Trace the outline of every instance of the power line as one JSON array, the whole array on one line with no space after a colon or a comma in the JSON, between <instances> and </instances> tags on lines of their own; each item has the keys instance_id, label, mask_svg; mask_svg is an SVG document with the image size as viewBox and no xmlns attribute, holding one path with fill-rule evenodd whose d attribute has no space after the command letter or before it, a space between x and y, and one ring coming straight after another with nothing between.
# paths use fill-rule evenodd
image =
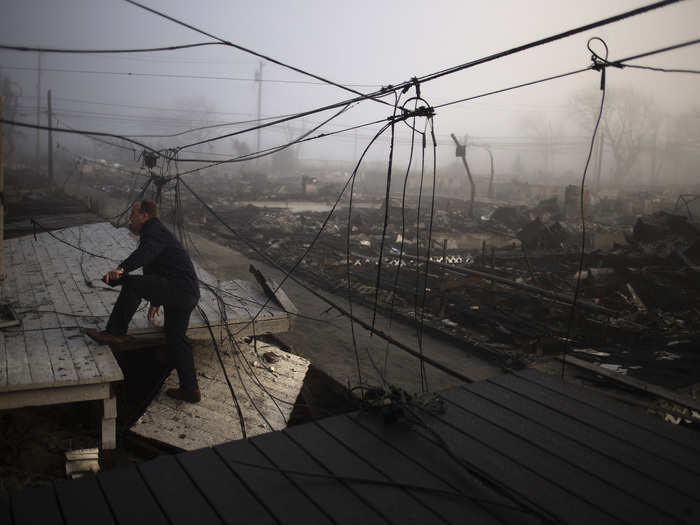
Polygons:
<instances>
[{"instance_id":1,"label":"power line","mask_svg":"<svg viewBox=\"0 0 700 525\"><path fill-rule=\"evenodd\" d=\"M588 24L519 46L459 65L420 77L417 79L420 83L429 81L498 59L550 43L593 29L629 18L673 4L678 3L683 0L664 0L644 6Z\"/></svg>"},{"instance_id":2,"label":"power line","mask_svg":"<svg viewBox=\"0 0 700 525\"><path fill-rule=\"evenodd\" d=\"M142 116L114 113L96 112L67 109L54 109L51 113L84 118L96 118L114 120L168 124L187 123L201 122L204 123L213 121L202 118L198 119L189 119L182 116L169 118L167 117L156 117ZM212 128L241 125L279 118L278 116L259 119L251 119L242 121L224 122L217 122L213 124L192 128L180 132L164 135L129 135L135 138L138 137L172 137L181 135L189 132ZM16 109L24 111L33 111L44 109L42 107L18 105Z\"/></svg>"},{"instance_id":3,"label":"power line","mask_svg":"<svg viewBox=\"0 0 700 525\"><path fill-rule=\"evenodd\" d=\"M483 93L445 103L435 106L435 109L445 107L464 102L497 94L545 82L574 75L591 69L591 65L584 68L532 81L527 82L504 88Z\"/></svg>"},{"instance_id":4,"label":"power line","mask_svg":"<svg viewBox=\"0 0 700 525\"><path fill-rule=\"evenodd\" d=\"M625 62L638 59L657 54L663 53L669 51L678 49L699 43L700 43L700 38L692 40L657 49L652 51L646 52L615 61L616 64L621 62Z\"/></svg>"},{"instance_id":5,"label":"power line","mask_svg":"<svg viewBox=\"0 0 700 525\"><path fill-rule=\"evenodd\" d=\"M679 2L681 0L664 0L610 17L536 41L526 44L457 66L413 80L404 82L396 86L388 86L370 94L361 94L356 98L317 108L278 119L274 121L220 136L200 141L180 147L179 150L206 143L234 136L324 111L341 107L351 103L386 95L397 90L410 88L416 81L425 82L449 74L548 43L582 32L638 15L655 9ZM130 3L222 42L233 47L255 54L256 53L213 36L176 19L130 0L124 0ZM659 53L696 43L696 40L627 58L622 60L630 60L655 53ZM255 55L267 59L267 56ZM26 124L21 124L27 127L31 127ZM286 67L293 67L281 64Z\"/></svg>"},{"instance_id":6,"label":"power line","mask_svg":"<svg viewBox=\"0 0 700 525\"><path fill-rule=\"evenodd\" d=\"M425 82L510 55L586 31L628 18L681 1L682 0L665 0L632 10L545 38L485 57L429 75L403 82L395 86L388 86L369 94L356 98L300 113L293 117L283 118L269 124L258 126L180 147L185 148L256 130L266 126L284 122L293 118L299 118L319 112L340 107L344 105L379 96L384 96L396 91L408 89L417 83ZM664 52L672 48L665 48L661 50L656 52ZM675 47L680 47L691 44L686 43ZM134 4L133 0L124 0Z\"/></svg>"},{"instance_id":7,"label":"power line","mask_svg":"<svg viewBox=\"0 0 700 525\"><path fill-rule=\"evenodd\" d=\"M529 86L577 74L586 71L594 69L595 65L583 68L527 82L508 87L479 94L434 106L436 109L496 94ZM630 67L644 69L650 69L658 71L695 73L698 71L692 70L664 70L660 68L653 68L649 66L641 66L626 64L625 62L636 59L650 56L693 45L700 43L700 39L696 39L646 52L640 54L614 61L605 61L605 65L617 67Z\"/></svg>"},{"instance_id":8,"label":"power line","mask_svg":"<svg viewBox=\"0 0 700 525\"><path fill-rule=\"evenodd\" d=\"M375 121L332 132L324 133L310 137L306 137L281 145L227 159L223 160L203 159L196 159L178 158L178 162L206 162L210 163L209 165L183 172L179 175L182 176L196 172L222 164L239 162L251 160L272 154L293 145L302 143L327 137L341 133L377 124L386 123L385 119Z\"/></svg>"},{"instance_id":9,"label":"power line","mask_svg":"<svg viewBox=\"0 0 700 525\"><path fill-rule=\"evenodd\" d=\"M343 102L292 115L284 116L271 122L219 136L203 140L177 148L180 150L194 146L219 140L262 128L271 126L308 115L330 109L334 109L341 106ZM588 67L573 71L501 89L446 103L435 107L443 107L461 102L523 87L579 73L591 69L592 65ZM614 62L608 62L607 60L605 65L618 65L618 67L624 66L624 62L635 59L649 56L700 43L700 39L693 40L654 50L622 59ZM121 135L97 132L89 132L83 131L71 130L68 132L90 135L99 135L110 136L133 142L144 147L152 151L152 149ZM3 121L9 124L32 128L36 128L36 126L24 123L20 123L9 121ZM666 2L662 2L640 9L647 10L661 6L660 4L675 3L671 0ZM640 14L638 9L612 18L616 20L620 17L633 16L628 13ZM596 24L610 23L609 18ZM214 165L229 161L214 161ZM38 129L49 129L43 126L39 126ZM555 37L550 37L545 41L550 41ZM54 128L54 131L67 131L63 130ZM209 162L209 160L201 160L201 162ZM230 161L237 161L239 159L231 159ZM352 99L358 101L362 99Z\"/></svg>"},{"instance_id":10,"label":"power line","mask_svg":"<svg viewBox=\"0 0 700 525\"><path fill-rule=\"evenodd\" d=\"M164 73L149 73L129 72L107 71L72 69L54 68L45 68L41 67L41 72L49 72L89 74L119 76L138 77L167 78L206 80L221 80L247 82L262 82L282 84L327 86L327 84L320 82L304 81L300 80L268 79L257 80L253 78L203 75L172 74ZM39 71L39 68L34 67L14 66L3 66L3 69L22 71ZM349 86L357 87L376 88L377 84L346 84Z\"/></svg>"},{"instance_id":11,"label":"power line","mask_svg":"<svg viewBox=\"0 0 700 525\"><path fill-rule=\"evenodd\" d=\"M54 97L54 100L71 102L81 104L99 105L138 109L144 109L154 111L190 112L193 110L190 108L172 108L149 106L123 104L111 103L59 97ZM225 112L219 111L207 110L207 113L225 115L231 115L252 116L254 113ZM21 95L17 98L26 98L35 100L37 98L32 95ZM280 116L271 116L259 120L265 120L275 118L280 118Z\"/></svg>"},{"instance_id":12,"label":"power line","mask_svg":"<svg viewBox=\"0 0 700 525\"><path fill-rule=\"evenodd\" d=\"M4 119L0 119L2 123L14 126L42 130L51 130L55 132L59 132L92 136L102 136L115 138L129 142L154 153L159 154L155 149L142 143L119 134L104 132L87 131L56 127L52 127L32 124Z\"/></svg>"},{"instance_id":13,"label":"power line","mask_svg":"<svg viewBox=\"0 0 700 525\"><path fill-rule=\"evenodd\" d=\"M127 2L166 19L218 41L226 45L268 61L301 74L315 79L325 83L366 98L372 99L383 104L387 104L386 102L375 98L375 96L367 95L338 83L327 79L318 75L314 74L259 53L216 36L177 19L166 14L132 0L124 0Z\"/></svg>"},{"instance_id":14,"label":"power line","mask_svg":"<svg viewBox=\"0 0 700 525\"><path fill-rule=\"evenodd\" d=\"M129 53L141 53L152 52L171 51L199 47L217 45L215 46L226 45L221 42L204 42L197 43L167 46L152 48L124 49L68 49L48 48L8 45L4 44L0 44L0 49L25 52L53 53L74 54L106 54Z\"/></svg>"},{"instance_id":15,"label":"power line","mask_svg":"<svg viewBox=\"0 0 700 525\"><path fill-rule=\"evenodd\" d=\"M636 69L649 70L658 72L671 73L679 73L696 74L700 74L700 70L684 69L673 69L650 66L646 66L627 64L620 64L626 68L632 68Z\"/></svg>"}]
</instances>

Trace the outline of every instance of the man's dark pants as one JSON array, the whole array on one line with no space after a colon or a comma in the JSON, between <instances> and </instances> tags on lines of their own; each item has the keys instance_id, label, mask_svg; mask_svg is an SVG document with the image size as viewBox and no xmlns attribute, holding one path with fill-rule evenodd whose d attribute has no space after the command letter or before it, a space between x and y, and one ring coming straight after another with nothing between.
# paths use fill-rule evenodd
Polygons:
<instances>
[{"instance_id":1,"label":"man's dark pants","mask_svg":"<svg viewBox=\"0 0 700 525\"><path fill-rule=\"evenodd\" d=\"M122 287L107 324L106 331L112 335L121 336L126 335L129 323L144 298L152 304L162 305L164 310L164 320L167 345L171 363L177 370L181 389L190 391L198 388L191 345L185 336L191 313L198 301L197 297L183 291L163 277L156 275L128 275L121 278Z\"/></svg>"}]
</instances>

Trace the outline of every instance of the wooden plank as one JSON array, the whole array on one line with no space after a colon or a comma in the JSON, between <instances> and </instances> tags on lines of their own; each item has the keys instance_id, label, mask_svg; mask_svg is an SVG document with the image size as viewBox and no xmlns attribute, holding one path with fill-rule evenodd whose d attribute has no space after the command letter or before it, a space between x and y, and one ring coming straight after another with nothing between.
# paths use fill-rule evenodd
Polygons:
<instances>
[{"instance_id":1,"label":"wooden plank","mask_svg":"<svg viewBox=\"0 0 700 525\"><path fill-rule=\"evenodd\" d=\"M138 465L139 471L171 524L176 525L189 525L195 523L199 525L219 525L222 521L215 511L173 456L163 456Z\"/></svg>"},{"instance_id":2,"label":"wooden plank","mask_svg":"<svg viewBox=\"0 0 700 525\"><path fill-rule=\"evenodd\" d=\"M289 329L289 320L286 316L282 318L275 318L257 319L254 324L247 320L233 320L227 323L233 336L237 338L241 338L256 335L286 333ZM152 327L131 328L128 333L133 336L139 337L149 341L165 341L164 330L160 327L150 326ZM192 339L201 340L210 340L210 333L204 322L199 322L195 319L190 324L186 335ZM225 331L221 322L210 320L212 329L219 342L225 337Z\"/></svg>"},{"instance_id":3,"label":"wooden plank","mask_svg":"<svg viewBox=\"0 0 700 525\"><path fill-rule=\"evenodd\" d=\"M86 384L84 385L74 385L63 387L59 387L53 386L41 389L17 390L7 391L0 393L0 409L7 409L18 408L28 406L38 406L103 399L109 396L109 384Z\"/></svg>"},{"instance_id":4,"label":"wooden plank","mask_svg":"<svg viewBox=\"0 0 700 525\"><path fill-rule=\"evenodd\" d=\"M694 400L688 396L680 395L658 386L642 381L638 379L611 371L594 364L572 356L566 356L567 363L593 372L625 385L630 386L641 391L672 402L700 413L700 401Z\"/></svg>"},{"instance_id":5,"label":"wooden plank","mask_svg":"<svg viewBox=\"0 0 700 525\"><path fill-rule=\"evenodd\" d=\"M510 410L550 428L563 436L584 446L594 448L596 452L605 456L608 461L618 462L664 484L656 489L665 494L669 487L682 494L697 498L695 487L700 486L700 478L645 450L631 446L615 434L589 425L577 419L575 411L563 412L547 406L507 388L488 381L482 381L465 387L470 391L498 403L502 410ZM678 496L667 495L670 502ZM677 502L678 507L684 506L681 502ZM655 486L655 482L651 482L651 486Z\"/></svg>"},{"instance_id":6,"label":"wooden plank","mask_svg":"<svg viewBox=\"0 0 700 525\"><path fill-rule=\"evenodd\" d=\"M119 525L166 525L168 522L134 465L99 473L97 480L114 514L116 521Z\"/></svg>"},{"instance_id":7,"label":"wooden plank","mask_svg":"<svg viewBox=\"0 0 700 525\"><path fill-rule=\"evenodd\" d=\"M700 457L696 454L689 454L688 449L680 446L676 440L668 437L668 432L659 429L651 430L646 426L630 424L630 419L644 423L643 419L637 418L631 410L620 407L610 408L605 397L589 390L582 391L568 383L563 383L555 378L551 382L546 376L528 375L528 379L516 375L508 374L489 380L496 384L504 386L559 411L574 414L577 419L591 426L616 435L627 442L629 446L635 446L673 463L679 467L695 474L700 474ZM544 388L540 384L529 381L530 376L548 383L559 390ZM611 407L615 405L615 400L610 400ZM591 401L599 406L592 406Z\"/></svg>"},{"instance_id":8,"label":"wooden plank","mask_svg":"<svg viewBox=\"0 0 700 525\"><path fill-rule=\"evenodd\" d=\"M596 506L603 511L621 521L641 522L648 516L660 523L664 521L663 516L650 507L645 508L643 504L612 485L605 482L604 477L585 470L582 466L571 461L569 457L560 457L554 454L557 448L565 445L565 440L552 439L543 446L533 440L526 440L524 435L535 430L527 426L522 420L518 420L510 414L499 413L501 420L494 422L465 405L454 403L458 410L448 409L443 418L451 420L468 429L471 435L476 436L482 441L490 443L519 464L537 473L554 483L564 487L575 496ZM453 392L459 393L459 388L446 391L441 394L445 399L456 398ZM545 440L547 434L543 431L534 435L539 439ZM569 453L573 454L575 447L570 447Z\"/></svg>"},{"instance_id":9,"label":"wooden plank","mask_svg":"<svg viewBox=\"0 0 700 525\"><path fill-rule=\"evenodd\" d=\"M556 483L540 472L511 458L503 444L487 438L479 433L474 433L470 422L456 410L448 410L444 416L438 417L426 412L421 412L420 417L425 425L438 435L445 445L471 468L488 475L493 482L504 487L519 500L530 502L537 509L542 509L565 523L578 523L583 524L598 523L620 523L617 518L604 512L595 505L578 497L566 484ZM419 427L416 432L432 437Z\"/></svg>"},{"instance_id":10,"label":"wooden plank","mask_svg":"<svg viewBox=\"0 0 700 525\"><path fill-rule=\"evenodd\" d=\"M330 519L323 513L293 484L281 473L247 440L240 440L215 447L215 451L223 459L242 482L255 496L258 500L263 502L274 517L281 522L290 524L325 523L331 523ZM260 466L265 468L259 468L242 464L245 463Z\"/></svg>"},{"instance_id":11,"label":"wooden plank","mask_svg":"<svg viewBox=\"0 0 700 525\"><path fill-rule=\"evenodd\" d=\"M40 387L52 385L55 381L43 330L46 326L44 316L34 312L23 315L23 328L25 336L25 349L32 383ZM43 278L36 254L30 241L27 237L17 239L18 248L15 253L22 256L21 263L17 269L18 283L23 295L33 308L38 309L45 307L50 307L50 302L44 295ZM57 326L54 321L53 326Z\"/></svg>"},{"instance_id":12,"label":"wooden plank","mask_svg":"<svg viewBox=\"0 0 700 525\"><path fill-rule=\"evenodd\" d=\"M289 473L284 474L310 499L337 523L345 523L354 525L360 523L373 523L379 521L386 521L384 517L361 500L340 481L333 478L327 470L323 468L284 434L279 432L272 432L251 439L250 443L265 456L267 460L283 471L287 470L327 476L322 478L306 476Z\"/></svg>"},{"instance_id":13,"label":"wooden plank","mask_svg":"<svg viewBox=\"0 0 700 525\"><path fill-rule=\"evenodd\" d=\"M54 486L66 525L109 525L115 522L109 507L94 477L87 476L74 480L65 480L56 482Z\"/></svg>"},{"instance_id":14,"label":"wooden plank","mask_svg":"<svg viewBox=\"0 0 700 525\"><path fill-rule=\"evenodd\" d=\"M177 402L165 394L166 389L178 387L177 375L173 372L166 380L161 390L140 419L131 429L136 434L161 441L184 450L192 450L222 443L243 437L238 414L221 366L211 345L194 345L193 352L197 365L199 386L203 399L198 405ZM248 437L284 428L301 389L309 364L307 360L287 353L274 346L260 344L257 356L251 346L241 342L236 351L227 344L221 346L220 351L224 365L242 412ZM262 353L273 352L278 360L273 365L274 371L262 364Z\"/></svg>"},{"instance_id":15,"label":"wooden plank","mask_svg":"<svg viewBox=\"0 0 700 525\"><path fill-rule=\"evenodd\" d=\"M399 422L388 422L378 414L360 412L347 415L357 424L383 441L389 444L440 479L453 490L464 494L469 497L486 512L502 523L517 523L540 524L542 521L514 507L514 503L501 494L486 487L483 482L456 463L446 450L433 441L413 431L410 425Z\"/></svg>"},{"instance_id":16,"label":"wooden plank","mask_svg":"<svg viewBox=\"0 0 700 525\"><path fill-rule=\"evenodd\" d=\"M8 381L5 390L21 388L31 384L31 375L28 358L25 347L24 332L16 333L7 332L6 343L7 373Z\"/></svg>"},{"instance_id":17,"label":"wooden plank","mask_svg":"<svg viewBox=\"0 0 700 525\"><path fill-rule=\"evenodd\" d=\"M605 499L611 502L609 510L616 507L629 519L638 522L645 518L657 523L677 519L683 520L687 515L699 515L700 505L686 497L608 456L601 454L596 448L605 449L606 441L594 443L586 446L571 440L552 430L511 410L507 406L498 404L464 388L454 388L441 393L442 397L479 418L508 432L517 433L517 438L511 446L521 448L520 441L534 446L555 458L563 461L562 471L566 477L580 477L576 471L581 471L595 480L604 496L596 501L603 508Z\"/></svg>"},{"instance_id":18,"label":"wooden plank","mask_svg":"<svg viewBox=\"0 0 700 525\"><path fill-rule=\"evenodd\" d=\"M453 489L448 485L408 457L403 455L394 448L378 439L346 416L321 419L318 424L346 447L369 463L387 479L399 483L404 483L427 489L441 490L453 493ZM495 519L465 498L443 496L424 490L405 489L415 500L425 506L444 521L457 523L466 515L482 523L496 523Z\"/></svg>"},{"instance_id":19,"label":"wooden plank","mask_svg":"<svg viewBox=\"0 0 700 525\"><path fill-rule=\"evenodd\" d=\"M70 304L79 307L78 311L74 310L73 313L80 314L86 313L93 316L108 316L112 306L103 299L103 294L108 294L116 296L115 292L102 291L102 286L96 287L88 285L81 270L80 253L74 248L60 243L55 245L49 254L59 272L65 275L65 279L62 283ZM88 279L92 285L93 276L87 274ZM71 229L61 230L66 235ZM72 239L72 242L77 242L77 239Z\"/></svg>"},{"instance_id":20,"label":"wooden plank","mask_svg":"<svg viewBox=\"0 0 700 525\"><path fill-rule=\"evenodd\" d=\"M15 492L11 495L12 511L14 519L14 525L63 525L64 523L53 486L45 486L41 487L30 488Z\"/></svg>"},{"instance_id":21,"label":"wooden plank","mask_svg":"<svg viewBox=\"0 0 700 525\"><path fill-rule=\"evenodd\" d=\"M277 523L267 510L264 504L257 500L211 448L202 449L177 455L177 459L199 489L206 495L209 502L226 524L246 523L263 525Z\"/></svg>"},{"instance_id":22,"label":"wooden plank","mask_svg":"<svg viewBox=\"0 0 700 525\"><path fill-rule=\"evenodd\" d=\"M59 338L52 339L48 345L49 354L57 383L68 384L78 384L79 378L67 340L71 334L65 330L56 331ZM42 244L37 250L37 255L41 260L46 272L46 285L51 298L52 308L59 312L72 313L73 309L67 300L63 289L60 283L60 273L53 263L49 250ZM69 316L61 315L55 315L55 325L60 326L75 326L75 320Z\"/></svg>"},{"instance_id":23,"label":"wooden plank","mask_svg":"<svg viewBox=\"0 0 700 525\"><path fill-rule=\"evenodd\" d=\"M531 369L519 372L518 376L570 397L576 397L578 400L639 427L643 428L667 439L675 441L678 445L693 450L700 454L700 443L695 432L665 422L656 417L651 417L647 414L633 410L627 405L620 401L613 399L598 391L571 383L563 382L560 378Z\"/></svg>"},{"instance_id":24,"label":"wooden plank","mask_svg":"<svg viewBox=\"0 0 700 525\"><path fill-rule=\"evenodd\" d=\"M31 380L31 376L25 350L24 331L19 331L9 330L3 333L7 334L5 360L6 358L6 381L4 386L0 386L3 390L11 388L12 385L20 385L29 384ZM15 284L16 278L16 274L15 270L19 261L16 260L17 243L11 240L7 240L4 245L4 252L9 258L6 267L6 278L3 284L3 289L13 294L6 298L16 306L18 295L16 292L17 288Z\"/></svg>"},{"instance_id":25,"label":"wooden plank","mask_svg":"<svg viewBox=\"0 0 700 525\"><path fill-rule=\"evenodd\" d=\"M61 306L70 308L69 312L80 315L85 313L84 306L88 305L88 310L91 315L95 314L84 295L80 291L81 287L76 280L75 272L79 272L75 264L69 264L70 259L66 257L57 257L53 250L47 249L46 255L53 263L57 271L61 273L66 273L68 278L62 282L66 299L65 303L60 301ZM95 361L90 348L84 338L67 337L66 340L80 384L92 383L105 380ZM78 307L77 311L73 309L74 305ZM58 293L55 298L59 300ZM57 245L55 249L60 249ZM83 288L87 288L83 283Z\"/></svg>"},{"instance_id":26,"label":"wooden plank","mask_svg":"<svg viewBox=\"0 0 700 525\"><path fill-rule=\"evenodd\" d=\"M379 481L390 481L361 457L353 453L327 433L314 424L308 424L288 428L283 432L318 462L329 472L337 476L360 478ZM436 521L436 516L401 489L389 486L376 486L368 484L351 484L347 487L362 500L392 523L402 524L407 523L432 523Z\"/></svg>"}]
</instances>

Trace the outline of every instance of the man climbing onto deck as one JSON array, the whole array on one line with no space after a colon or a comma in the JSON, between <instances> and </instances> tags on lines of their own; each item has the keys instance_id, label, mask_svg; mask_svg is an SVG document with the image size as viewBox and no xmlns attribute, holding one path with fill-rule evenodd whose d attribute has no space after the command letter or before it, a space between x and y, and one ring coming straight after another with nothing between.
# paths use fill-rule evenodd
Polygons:
<instances>
[{"instance_id":1,"label":"man climbing onto deck","mask_svg":"<svg viewBox=\"0 0 700 525\"><path fill-rule=\"evenodd\" d=\"M152 319L159 314L160 306L164 307L164 321L168 351L171 363L177 369L180 387L176 389L169 389L166 393L172 398L193 403L199 402L201 398L197 380L191 345L185 336L192 311L198 303L200 295L197 275L188 253L177 239L158 218L157 204L151 200L144 200L133 204L130 216L130 229L140 236L139 246L118 267L104 275L103 280L109 284L120 283L122 287L104 331L86 330L87 335L99 343L119 346L125 343L128 326L142 299L149 301L148 320ZM133 271L143 266L143 275L128 275Z\"/></svg>"}]
</instances>

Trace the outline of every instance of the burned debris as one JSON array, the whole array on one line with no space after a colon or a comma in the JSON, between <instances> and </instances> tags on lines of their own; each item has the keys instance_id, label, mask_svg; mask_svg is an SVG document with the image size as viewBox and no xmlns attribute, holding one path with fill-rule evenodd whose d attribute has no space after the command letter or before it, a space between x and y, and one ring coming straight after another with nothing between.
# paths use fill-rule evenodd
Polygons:
<instances>
[{"instance_id":1,"label":"burned debris","mask_svg":"<svg viewBox=\"0 0 700 525\"><path fill-rule=\"evenodd\" d=\"M635 209L636 196L586 200L587 219L584 251L581 255L581 220L567 212L570 190L561 198L547 197L529 205L499 206L475 202L478 219L469 220L462 206L445 198L437 200L430 245L425 241L430 223L429 214L421 214L416 229L416 209L409 204L391 200L378 293L376 289L379 246L382 241L384 202L356 198L350 211L346 203L337 208L316 241L312 232L319 232L332 206L320 211L304 209L299 201L278 207L247 206L233 207L223 199L218 209L228 223L245 224L248 239L288 269L298 265L295 274L342 296L352 289L351 299L374 307L375 294L378 308L409 323L421 323L431 334L450 339L463 348L485 355L506 367L519 367L547 356L568 352L579 357L617 367L621 371L673 388L688 387L697 382L700 317L696 299L700 286L700 276L695 265L700 261L700 231L689 218L659 209L630 221L629 212ZM253 257L254 253L225 229L209 224L203 232L226 240ZM577 283L576 306L572 307Z\"/></svg>"}]
</instances>

